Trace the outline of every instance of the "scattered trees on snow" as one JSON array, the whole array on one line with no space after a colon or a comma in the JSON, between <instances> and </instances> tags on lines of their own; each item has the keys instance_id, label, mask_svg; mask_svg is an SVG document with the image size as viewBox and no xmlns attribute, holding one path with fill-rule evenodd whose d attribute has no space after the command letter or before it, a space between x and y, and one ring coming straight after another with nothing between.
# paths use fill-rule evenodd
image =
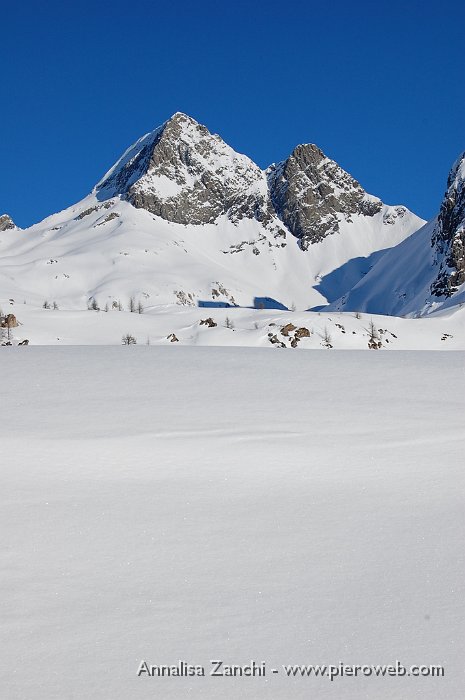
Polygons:
<instances>
[{"instance_id":1,"label":"scattered trees on snow","mask_svg":"<svg viewBox=\"0 0 465 700\"><path fill-rule=\"evenodd\" d=\"M373 320L371 319L368 330L369 337L368 344L368 348L374 350L381 349L382 345L381 339L375 325Z\"/></svg>"},{"instance_id":2,"label":"scattered trees on snow","mask_svg":"<svg viewBox=\"0 0 465 700\"><path fill-rule=\"evenodd\" d=\"M331 349L333 347L332 344L332 339L330 333L329 333L327 328L325 326L323 340L323 344L327 349Z\"/></svg>"}]
</instances>

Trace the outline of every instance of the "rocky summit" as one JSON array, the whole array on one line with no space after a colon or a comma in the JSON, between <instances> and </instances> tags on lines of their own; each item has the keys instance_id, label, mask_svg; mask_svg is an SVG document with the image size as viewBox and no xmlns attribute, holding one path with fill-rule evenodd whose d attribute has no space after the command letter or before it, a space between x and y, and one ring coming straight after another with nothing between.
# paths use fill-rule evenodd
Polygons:
<instances>
[{"instance_id":1,"label":"rocky summit","mask_svg":"<svg viewBox=\"0 0 465 700\"><path fill-rule=\"evenodd\" d=\"M264 173L248 158L235 152L217 135L211 134L207 128L185 114L176 113L170 120L134 145L96 187L99 197L123 195L133 206L144 209L172 223L200 225L214 223L223 215L233 222L245 218L254 219L267 225L273 220L273 211Z\"/></svg>"},{"instance_id":2,"label":"rocky summit","mask_svg":"<svg viewBox=\"0 0 465 700\"><path fill-rule=\"evenodd\" d=\"M270 166L267 172L272 201L276 211L283 222L292 233L301 240L302 249L307 249L311 244L321 242L326 236L338 232L341 218L351 223L353 214L371 217L380 212L384 206L381 200L367 194L358 182L336 163L330 159L314 144L304 144L296 147L288 159L281 163ZM403 207L397 207L385 214L384 222L391 225L396 217L403 217L407 210Z\"/></svg>"},{"instance_id":3,"label":"rocky summit","mask_svg":"<svg viewBox=\"0 0 465 700\"><path fill-rule=\"evenodd\" d=\"M249 158L234 151L217 135L211 134L207 128L185 114L177 113L163 125L141 139L128 150L95 188L99 199L122 195L135 207L142 208L170 222L199 225L214 223L223 216L236 223L243 219L254 219L278 233L282 225L298 239L303 249L339 231L342 219L351 224L354 215L370 217L383 212L383 224L389 226L408 212L403 206L385 208L381 200L366 193L359 183L313 144L297 146L288 159L263 171Z\"/></svg>"},{"instance_id":4,"label":"rocky summit","mask_svg":"<svg viewBox=\"0 0 465 700\"><path fill-rule=\"evenodd\" d=\"M5 214L4 215L0 215L0 232L16 228L16 226L14 222L9 215Z\"/></svg>"},{"instance_id":5,"label":"rocky summit","mask_svg":"<svg viewBox=\"0 0 465 700\"><path fill-rule=\"evenodd\" d=\"M432 242L430 225L402 206L390 206L365 191L361 184L311 142L296 146L288 158L263 169L191 117L179 112L132 144L85 198L20 233L9 216L0 216L0 301L19 299L44 309L101 309L185 307L240 307L307 310L337 304L337 308L374 309L387 302L387 313L429 312L438 307L424 302L434 278L436 294L453 294L463 278L463 186L462 165L450 179L447 202L442 209ZM405 266L407 284L400 284ZM433 279L431 255L436 254Z\"/></svg>"}]
</instances>

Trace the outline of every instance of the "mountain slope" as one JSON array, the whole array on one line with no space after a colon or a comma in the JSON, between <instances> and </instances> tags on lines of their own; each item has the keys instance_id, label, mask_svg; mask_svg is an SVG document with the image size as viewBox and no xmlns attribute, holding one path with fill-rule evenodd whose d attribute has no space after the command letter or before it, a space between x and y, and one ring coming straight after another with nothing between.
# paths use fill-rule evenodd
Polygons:
<instances>
[{"instance_id":1,"label":"mountain slope","mask_svg":"<svg viewBox=\"0 0 465 700\"><path fill-rule=\"evenodd\" d=\"M424 222L403 207L389 207L364 192L359 184L314 146L299 146L285 163L272 166L266 172L186 115L179 113L130 147L84 200L24 231L9 229L0 233L0 299L13 297L34 305L53 300L62 308L82 309L94 298L101 307L128 303L130 296L142 301L146 307L174 304L192 305L230 305L310 308L337 298L355 284L381 251L401 242Z\"/></svg>"},{"instance_id":2,"label":"mountain slope","mask_svg":"<svg viewBox=\"0 0 465 700\"><path fill-rule=\"evenodd\" d=\"M384 253L366 276L354 286L352 290L334 303L330 308L347 311L365 311L378 314L399 315L422 315L461 304L465 301L465 152L453 166L448 178L447 187L440 210L439 215L397 246Z\"/></svg>"}]
</instances>

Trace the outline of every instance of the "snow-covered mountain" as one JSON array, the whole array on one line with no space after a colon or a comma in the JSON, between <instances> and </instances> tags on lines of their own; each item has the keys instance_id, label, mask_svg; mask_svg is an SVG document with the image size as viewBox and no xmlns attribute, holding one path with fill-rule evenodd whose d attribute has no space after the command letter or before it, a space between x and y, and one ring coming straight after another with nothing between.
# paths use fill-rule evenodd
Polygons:
<instances>
[{"instance_id":1,"label":"snow-covered mountain","mask_svg":"<svg viewBox=\"0 0 465 700\"><path fill-rule=\"evenodd\" d=\"M390 207L370 195L351 177L313 145L299 145L285 162L272 165L265 171L187 115L176 112L167 122L133 144L82 201L25 230L10 227L10 218L0 229L0 299L16 298L35 305L56 301L60 308L84 309L92 298L101 306L127 303L130 296L143 301L146 308L175 303L194 306L227 304L231 305L305 309L333 301L354 286L382 252L406 239L425 222L402 206Z\"/></svg>"},{"instance_id":2,"label":"snow-covered mountain","mask_svg":"<svg viewBox=\"0 0 465 700\"><path fill-rule=\"evenodd\" d=\"M447 187L438 216L401 243L383 254L367 275L347 294L333 304L330 308L347 311L354 310L378 314L399 315L422 315L459 305L465 301L465 152L453 165L447 181Z\"/></svg>"},{"instance_id":3,"label":"snow-covered mountain","mask_svg":"<svg viewBox=\"0 0 465 700\"><path fill-rule=\"evenodd\" d=\"M300 239L301 247L306 250L312 245L339 231L343 222L352 223L355 217L372 218L381 213L384 225L393 226L408 213L405 207L385 207L379 199L367 194L358 182L329 158L314 144L297 146L286 161L270 167L267 172L272 200L279 217L291 232Z\"/></svg>"}]
</instances>

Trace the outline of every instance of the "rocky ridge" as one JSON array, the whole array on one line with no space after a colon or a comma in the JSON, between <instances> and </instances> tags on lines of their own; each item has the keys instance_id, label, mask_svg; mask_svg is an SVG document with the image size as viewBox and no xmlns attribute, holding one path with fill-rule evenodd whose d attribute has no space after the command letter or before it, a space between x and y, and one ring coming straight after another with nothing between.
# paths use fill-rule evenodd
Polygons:
<instances>
[{"instance_id":1,"label":"rocky ridge","mask_svg":"<svg viewBox=\"0 0 465 700\"><path fill-rule=\"evenodd\" d=\"M273 204L280 218L290 231L300 239L301 246L305 251L311 244L321 242L326 236L338 232L341 217L350 222L353 215L373 216L382 210L383 204L378 198L368 195L358 182L336 163L330 159L314 144L305 144L296 147L287 160L272 166L267 170L270 191ZM403 207L397 207L385 215L384 223L391 225L396 217L403 217L407 210Z\"/></svg>"},{"instance_id":2,"label":"rocky ridge","mask_svg":"<svg viewBox=\"0 0 465 700\"><path fill-rule=\"evenodd\" d=\"M249 158L237 153L218 136L210 133L208 129L183 113L176 113L164 124L134 144L96 186L95 192L100 199L122 196L133 205L173 223L201 225L214 223L222 216L235 223L245 219L256 220L278 237L285 237L286 229L298 238L303 250L339 231L341 220L351 223L354 216L372 217L383 211L383 224L390 225L407 213L405 207L386 207L381 200L366 193L359 183L313 144L298 145L288 159L263 171Z\"/></svg>"},{"instance_id":3,"label":"rocky ridge","mask_svg":"<svg viewBox=\"0 0 465 700\"><path fill-rule=\"evenodd\" d=\"M372 267L372 257L410 237L424 222L403 207L389 207L368 193L347 173L313 145L298 146L287 160L265 171L187 115L179 113L132 145L85 198L16 235L17 230L6 230L0 237L0 298L19 298L46 309L121 309L140 304L145 308L175 305L210 308L243 306L258 309L309 309L330 303L352 288Z\"/></svg>"},{"instance_id":4,"label":"rocky ridge","mask_svg":"<svg viewBox=\"0 0 465 700\"><path fill-rule=\"evenodd\" d=\"M233 222L246 218L255 219L265 225L271 223L274 215L265 175L255 163L245 156L237 153L218 136L211 134L207 128L185 114L176 113L170 120L134 145L96 187L97 194L103 197L122 195L135 207L145 209L153 214L173 223L201 225L214 223L223 215Z\"/></svg>"},{"instance_id":5,"label":"rocky ridge","mask_svg":"<svg viewBox=\"0 0 465 700\"><path fill-rule=\"evenodd\" d=\"M452 168L447 181L447 189L440 210L437 223L432 236L432 243L435 253L435 265L439 266L438 274L431 286L431 293L435 296L441 296L450 297L465 281L465 153L463 153Z\"/></svg>"}]
</instances>

